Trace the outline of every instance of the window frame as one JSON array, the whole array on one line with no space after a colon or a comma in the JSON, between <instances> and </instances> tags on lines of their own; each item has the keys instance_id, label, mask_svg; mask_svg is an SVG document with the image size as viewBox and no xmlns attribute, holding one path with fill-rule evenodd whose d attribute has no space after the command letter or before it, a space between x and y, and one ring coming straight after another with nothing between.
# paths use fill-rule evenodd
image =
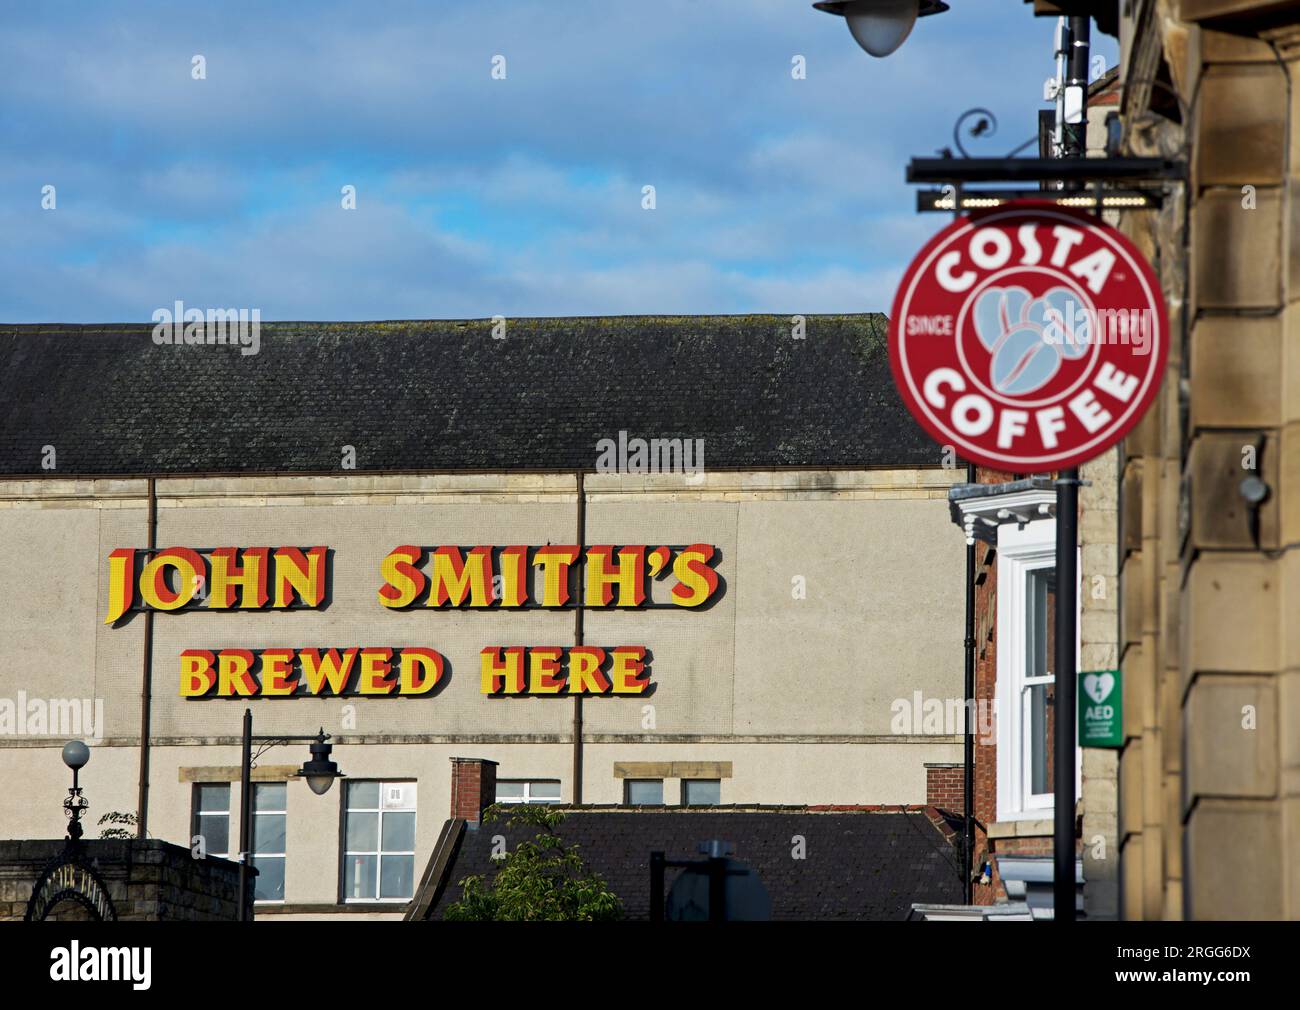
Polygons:
<instances>
[{"instance_id":1,"label":"window frame","mask_svg":"<svg viewBox=\"0 0 1300 1010\"><path fill-rule=\"evenodd\" d=\"M665 779L661 777L631 777L623 779L623 806L667 806L665 794ZM631 799L631 787L633 783L642 783L644 782L657 782L660 787L660 799L658 803L634 803Z\"/></svg>"},{"instance_id":2,"label":"window frame","mask_svg":"<svg viewBox=\"0 0 1300 1010\"><path fill-rule=\"evenodd\" d=\"M372 778L349 779L342 791L342 804L339 891L341 904L406 904L412 900L418 887L416 857L419 810L418 793L418 780L407 778L376 779ZM383 845L384 789L390 786L410 786L413 799L410 808L394 808L387 813L411 813L414 817L411 850L386 850ZM381 897L383 862L384 856L410 856L412 861L411 894L404 897ZM350 897L348 893L348 864L349 856L374 856L375 864L374 893L372 897ZM349 813L376 813L376 851L349 850L347 838ZM376 807L351 807L352 785L375 783L378 787Z\"/></svg>"},{"instance_id":3,"label":"window frame","mask_svg":"<svg viewBox=\"0 0 1300 1010\"><path fill-rule=\"evenodd\" d=\"M497 780L498 790L501 784L520 785L524 786L524 796L520 799L501 799L498 794L496 801L506 806L541 805L555 805L563 803L562 788L562 781L558 779L539 778L535 779L511 778ZM560 794L552 798L535 798L531 796L531 787L539 784L554 785L560 788Z\"/></svg>"},{"instance_id":4,"label":"window frame","mask_svg":"<svg viewBox=\"0 0 1300 1010\"><path fill-rule=\"evenodd\" d=\"M258 858L280 860L284 867L284 888L285 896L278 898L254 898L254 905L268 905L285 904L287 899L288 802L289 794L287 781L250 782L251 794L248 807L250 815L249 834L249 850L247 857L250 867L256 867ZM259 815L284 816L285 822L284 851L273 853L256 851L256 829ZM284 790L284 803L281 809L273 809L258 810L256 802L257 791L261 788L277 785L282 786Z\"/></svg>"},{"instance_id":5,"label":"window frame","mask_svg":"<svg viewBox=\"0 0 1300 1010\"><path fill-rule=\"evenodd\" d=\"M1054 793L1032 793L1032 753L1026 742L1031 685L1053 684L1070 690L1074 685L1060 685L1054 671L1052 677L1028 677L1028 627L1029 577L1032 573L1055 567L1055 520L1035 520L1022 526L1007 524L998 528L996 623L997 631L995 704L997 713L997 821L1050 819L1054 812ZM1075 668L1079 666L1079 636L1081 600L1076 590ZM1081 750L1075 745L1076 796L1081 792ZM1078 560L1080 553L1076 547L1076 572L1080 571Z\"/></svg>"},{"instance_id":6,"label":"window frame","mask_svg":"<svg viewBox=\"0 0 1300 1010\"><path fill-rule=\"evenodd\" d=\"M233 792L231 782L193 782L191 793L191 842L196 837L203 837L205 855L229 860L232 837L231 797ZM214 852L207 845L207 833L201 829L201 817L223 817L226 821L226 849L222 852ZM226 796L226 807L224 814L220 811L200 811L199 800L202 789L213 787L224 788Z\"/></svg>"},{"instance_id":7,"label":"window frame","mask_svg":"<svg viewBox=\"0 0 1300 1010\"><path fill-rule=\"evenodd\" d=\"M717 806L721 806L722 778L701 778L681 778L680 783L680 805L684 807L701 808ZM716 803L689 803L687 795L688 785L691 783L716 783L718 788L718 799Z\"/></svg>"}]
</instances>

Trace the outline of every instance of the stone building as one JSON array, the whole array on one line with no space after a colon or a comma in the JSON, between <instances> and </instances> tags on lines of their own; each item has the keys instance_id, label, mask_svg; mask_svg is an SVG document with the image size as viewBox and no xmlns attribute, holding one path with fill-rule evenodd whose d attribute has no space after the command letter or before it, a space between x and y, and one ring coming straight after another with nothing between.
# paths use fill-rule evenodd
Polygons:
<instances>
[{"instance_id":1,"label":"stone building","mask_svg":"<svg viewBox=\"0 0 1300 1010\"><path fill-rule=\"evenodd\" d=\"M496 796L505 801L643 805L926 805L932 769L961 762L963 548L948 523L947 490L960 477L902 409L889 374L881 316L509 320L498 338L492 321L262 325L258 354L231 345L157 343L148 326L17 326L0 331L0 532L10 559L0 570L0 777L0 824L11 838L58 837L58 806L31 801L63 789L57 748L70 736L87 737L96 755L83 774L92 813L141 811L150 836L188 847L200 835L210 856L238 854L241 716L251 708L255 735L330 733L344 782L319 798L296 775L306 744L272 748L252 771L259 916L400 916L451 807L449 759L475 757L497 762ZM548 648L635 649L623 693L547 693L554 679ZM444 664L427 692L383 674L384 650L437 651ZM511 566L571 547L570 579L527 579L528 605L509 607ZM702 607L674 605L693 568L677 564L693 544L714 549L693 571L717 580ZM499 697L489 669L530 646L527 696ZM699 444L690 466L646 467L638 440ZM332 650L366 649L337 692L325 674L309 692L304 655L318 675ZM422 601L394 599L418 577L429 583ZM664 563L659 577L621 576L630 569ZM475 563L492 564L493 579L474 585Z\"/></svg>"},{"instance_id":2,"label":"stone building","mask_svg":"<svg viewBox=\"0 0 1300 1010\"><path fill-rule=\"evenodd\" d=\"M1296 501L1300 435L1294 389L1300 340L1300 248L1296 243L1300 123L1294 81L1300 65L1300 4L1275 0L1141 0L1080 3L1034 1L1038 13L1094 14L1099 25L1118 25L1121 99L1113 153L1174 159L1186 163L1186 182L1168 186L1160 209L1125 212L1122 227L1147 255L1161 278L1172 328L1167 378L1154 407L1122 447L1120 636L1126 742L1119 759L1121 912L1131 919L1275 919L1300 917L1300 654L1291 607L1300 588Z\"/></svg>"}]
</instances>

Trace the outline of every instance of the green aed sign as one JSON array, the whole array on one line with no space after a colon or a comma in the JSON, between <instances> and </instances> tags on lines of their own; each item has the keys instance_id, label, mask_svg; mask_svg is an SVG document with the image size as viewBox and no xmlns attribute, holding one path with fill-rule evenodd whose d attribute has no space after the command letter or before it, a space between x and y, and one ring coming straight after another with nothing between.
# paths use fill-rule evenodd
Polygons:
<instances>
[{"instance_id":1,"label":"green aed sign","mask_svg":"<svg viewBox=\"0 0 1300 1010\"><path fill-rule=\"evenodd\" d=\"M1082 747L1111 748L1120 747L1123 742L1122 717L1122 674L1120 670L1078 672L1078 745Z\"/></svg>"}]
</instances>

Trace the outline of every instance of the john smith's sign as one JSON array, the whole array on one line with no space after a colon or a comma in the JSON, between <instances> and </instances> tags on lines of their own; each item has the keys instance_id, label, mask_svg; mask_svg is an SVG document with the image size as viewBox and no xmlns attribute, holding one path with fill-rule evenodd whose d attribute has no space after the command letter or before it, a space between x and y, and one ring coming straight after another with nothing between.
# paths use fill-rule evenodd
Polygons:
<instances>
[{"instance_id":1,"label":"john smith's sign","mask_svg":"<svg viewBox=\"0 0 1300 1010\"><path fill-rule=\"evenodd\" d=\"M703 608L716 598L724 585L715 568L720 556L713 544L686 545L398 546L380 562L376 602L386 609L582 609ZM121 626L136 612L320 610L328 606L332 551L323 545L310 547L124 548L110 552L106 624ZM414 646L337 646L327 642L325 647L189 648L180 653L180 695L185 698L412 697L433 695L449 669L445 658L434 649ZM646 646L546 645L488 646L479 653L480 692L488 696L645 695L653 689ZM653 599L652 583L667 582L661 600Z\"/></svg>"}]
</instances>

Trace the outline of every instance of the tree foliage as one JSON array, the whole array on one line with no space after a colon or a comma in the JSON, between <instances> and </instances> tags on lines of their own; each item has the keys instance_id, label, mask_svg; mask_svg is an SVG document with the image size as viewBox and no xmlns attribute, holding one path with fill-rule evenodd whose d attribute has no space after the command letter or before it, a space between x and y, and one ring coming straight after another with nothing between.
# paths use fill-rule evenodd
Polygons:
<instances>
[{"instance_id":1,"label":"tree foliage","mask_svg":"<svg viewBox=\"0 0 1300 1010\"><path fill-rule=\"evenodd\" d=\"M126 812L110 811L99 817L98 824L101 828L104 824L124 825L128 827L111 827L102 829L99 837L103 839L115 838L124 839L131 839L136 837L136 827L138 823L137 813L131 812Z\"/></svg>"},{"instance_id":2,"label":"tree foliage","mask_svg":"<svg viewBox=\"0 0 1300 1010\"><path fill-rule=\"evenodd\" d=\"M496 868L490 880L479 874L461 879L462 898L448 907L445 918L458 921L608 921L622 918L622 903L599 874L585 867L575 845L566 845L555 831L565 814L542 805L522 805L505 808L494 804L484 812L483 825L504 819L507 825L540 828L532 841L523 841L494 860Z\"/></svg>"}]
</instances>

